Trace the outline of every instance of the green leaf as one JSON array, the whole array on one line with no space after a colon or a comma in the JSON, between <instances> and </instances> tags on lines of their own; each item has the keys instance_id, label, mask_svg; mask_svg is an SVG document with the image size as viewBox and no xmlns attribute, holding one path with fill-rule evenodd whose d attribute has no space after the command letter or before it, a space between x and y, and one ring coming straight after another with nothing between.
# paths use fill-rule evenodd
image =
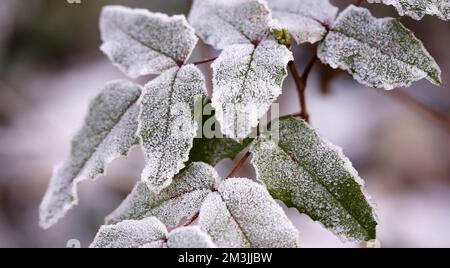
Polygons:
<instances>
[{"instance_id":1,"label":"green leaf","mask_svg":"<svg viewBox=\"0 0 450 268\"><path fill-rule=\"evenodd\" d=\"M176 67L165 72L145 86L144 92L141 103L141 110L139 116L139 121L138 134L144 153L146 165L142 173L142 181L146 182L150 190L155 193L158 193L165 188L170 185L173 177L176 174L184 167L183 163L187 161L192 144L197 132L197 123L194 117L194 107L196 102L202 100L207 94L204 77L198 68L193 65L186 65L180 68Z\"/></svg>"},{"instance_id":2,"label":"green leaf","mask_svg":"<svg viewBox=\"0 0 450 268\"><path fill-rule=\"evenodd\" d=\"M199 210L202 203L206 197L212 190L215 184L220 178L214 168L204 163L193 163L187 167L174 177L173 182L170 186L157 195L151 192L144 182L139 182L128 196L117 209L108 216L105 220L106 224L114 224L126 220L139 220L151 216L155 216L167 226L171 228L178 226L182 220L191 220Z\"/></svg>"},{"instance_id":3,"label":"green leaf","mask_svg":"<svg viewBox=\"0 0 450 268\"><path fill-rule=\"evenodd\" d=\"M229 45L238 44L244 44L257 43L265 39L268 34L269 24L271 20L270 12L265 2L261 0L195 0L191 9L189 16L189 21L196 30L197 33L204 42L215 47L217 49L222 49Z\"/></svg>"},{"instance_id":4,"label":"green leaf","mask_svg":"<svg viewBox=\"0 0 450 268\"><path fill-rule=\"evenodd\" d=\"M270 139L263 135L255 142L251 151L253 155L252 163L256 170L258 179L264 182L267 188L273 197L282 201L288 206L297 208L300 212L309 215L313 220L318 221L344 239L363 241L375 239L377 223L374 214L374 210L368 201L364 193L362 180L352 166L350 161L343 155L341 148L333 145L319 136L320 135L304 121L289 116L272 121L270 128L273 137L280 137L276 139Z\"/></svg>"},{"instance_id":5,"label":"green leaf","mask_svg":"<svg viewBox=\"0 0 450 268\"><path fill-rule=\"evenodd\" d=\"M200 132L201 136L194 139L193 147L190 152L188 163L197 162L203 162L208 164L214 166L222 160L227 159L233 160L241 151L251 143L252 139L249 138L242 141L241 143L229 138L224 137L219 128L219 124L214 115L214 111L209 115L202 115L202 122L205 129ZM207 130L213 133L203 133ZM205 111L206 107L202 110ZM210 103L206 104L210 106Z\"/></svg>"},{"instance_id":6,"label":"green leaf","mask_svg":"<svg viewBox=\"0 0 450 268\"><path fill-rule=\"evenodd\" d=\"M197 226L182 227L174 230L169 233L165 225L154 217L150 217L140 220L127 220L114 225L105 225L101 227L94 240L91 244L89 248L209 248L216 247L209 236Z\"/></svg>"},{"instance_id":7,"label":"green leaf","mask_svg":"<svg viewBox=\"0 0 450 268\"><path fill-rule=\"evenodd\" d=\"M321 40L327 32L326 26L332 24L338 12L338 8L330 4L329 0L304 0L300 1L284 0L266 0L272 12L274 18L277 19L282 26L287 28L294 38L298 45L306 42L315 43Z\"/></svg>"},{"instance_id":8,"label":"green leaf","mask_svg":"<svg viewBox=\"0 0 450 268\"><path fill-rule=\"evenodd\" d=\"M212 105L216 111L216 117L220 123L222 133L233 139L243 139L247 137L258 124L258 120L266 114L271 105L281 93L282 89L281 86L287 74L287 65L289 61L293 60L292 52L282 45L273 40L265 40L256 46L249 44L245 44L233 45L226 47L218 58L212 65L213 71L213 90Z\"/></svg>"},{"instance_id":9,"label":"green leaf","mask_svg":"<svg viewBox=\"0 0 450 268\"><path fill-rule=\"evenodd\" d=\"M411 17L416 20L422 19L425 15L429 15L436 16L443 20L450 20L450 0L381 0L384 4L393 6L397 9L398 13L402 16L406 15Z\"/></svg>"},{"instance_id":10,"label":"green leaf","mask_svg":"<svg viewBox=\"0 0 450 268\"><path fill-rule=\"evenodd\" d=\"M141 86L125 81L115 81L107 84L98 96L91 102L88 113L82 127L72 140L71 152L68 160L56 168L51 179L46 193L40 206L40 227L47 229L53 225L78 203L77 186L81 181L88 179L94 179L105 173L106 165L117 157L125 156L133 145L137 144L136 130L138 125L137 120L139 108L136 102L141 93Z\"/></svg>"},{"instance_id":11,"label":"green leaf","mask_svg":"<svg viewBox=\"0 0 450 268\"><path fill-rule=\"evenodd\" d=\"M245 178L230 178L225 181L219 186L218 191L209 194L202 206L199 217L199 224L212 238L215 243L218 247L268 247L272 248L285 247L298 247L298 232L289 220L282 209L273 199L267 191L264 186Z\"/></svg>"},{"instance_id":12,"label":"green leaf","mask_svg":"<svg viewBox=\"0 0 450 268\"><path fill-rule=\"evenodd\" d=\"M144 9L132 9L121 6L108 6L103 9L100 20L100 27L103 43L101 49L117 67L129 76L135 78L144 75L153 74L157 74L181 64L186 61L194 49L198 39L195 35L195 31L187 22L185 16L179 15L170 17L164 14L150 12Z\"/></svg>"},{"instance_id":13,"label":"green leaf","mask_svg":"<svg viewBox=\"0 0 450 268\"><path fill-rule=\"evenodd\" d=\"M442 85L440 68L424 47L421 41L417 39L411 31L406 28L397 20L391 18L379 19L374 18L367 9L350 6L339 15L329 33L318 48L318 56L322 61L334 68L338 68L348 71L359 82L370 87L390 89L410 86L412 82L425 78L437 85Z\"/></svg>"}]
</instances>

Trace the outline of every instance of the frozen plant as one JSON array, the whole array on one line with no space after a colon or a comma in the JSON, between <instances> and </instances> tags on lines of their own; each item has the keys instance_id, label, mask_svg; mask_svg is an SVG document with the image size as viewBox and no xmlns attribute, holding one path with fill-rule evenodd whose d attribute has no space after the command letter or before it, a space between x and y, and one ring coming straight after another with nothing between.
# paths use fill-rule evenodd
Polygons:
<instances>
[{"instance_id":1,"label":"frozen plant","mask_svg":"<svg viewBox=\"0 0 450 268\"><path fill-rule=\"evenodd\" d=\"M108 6L103 9L100 20L102 43L101 49L118 68L132 78L153 74L158 76L143 86L127 81L111 81L91 103L84 124L74 138L69 159L56 168L40 207L40 226L50 228L77 203L77 184L86 179L95 179L105 173L106 166L116 157L125 156L133 146L140 146L144 152L145 164L141 179L120 206L106 218L90 247L300 247L298 232L275 199L319 222L343 240L363 242L376 239L377 220L362 180L340 148L323 139L310 124L304 95L308 74L318 58L322 63L347 71L359 82L369 87L389 89L408 86L415 81L425 78L434 84L441 85L441 71L420 40L396 19L375 17L358 1L341 12L327 0L194 0L188 19L181 15L173 16L119 6ZM298 114L277 118L255 136L250 135L282 91L282 86L289 69L296 83L302 110ZM449 0L385 0L377 2L395 6L401 13L419 19L428 13L448 21L450 11ZM298 74L291 48L305 42L316 44L318 51L302 75ZM189 58L199 39L222 52L217 58L189 63ZM245 155L227 177L221 178L213 167L224 158L234 158L243 150ZM196 137L204 119L217 119L215 127L222 134L212 137ZM208 99L205 77L196 65L212 62L212 98ZM250 156L257 175L254 179L234 177ZM193 112L197 104L212 104L214 115L199 117Z\"/></svg>"}]
</instances>

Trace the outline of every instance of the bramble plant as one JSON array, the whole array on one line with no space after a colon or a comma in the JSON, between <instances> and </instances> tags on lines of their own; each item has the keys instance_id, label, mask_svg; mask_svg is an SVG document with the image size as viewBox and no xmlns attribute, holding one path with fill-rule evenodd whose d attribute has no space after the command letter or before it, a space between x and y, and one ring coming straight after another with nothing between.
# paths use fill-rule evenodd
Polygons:
<instances>
[{"instance_id":1,"label":"bramble plant","mask_svg":"<svg viewBox=\"0 0 450 268\"><path fill-rule=\"evenodd\" d=\"M364 190L363 181L339 148L324 139L310 126L305 96L307 77L318 58L324 64L347 71L361 84L375 88L391 89L410 86L412 82L425 78L437 85L441 85L441 70L419 40L395 18L376 19L359 1L340 12L327 0L194 0L188 19L181 15L172 16L119 6L108 6L103 9L100 20L102 50L116 66L131 78L152 74L160 75L142 87L130 81L109 82L91 104L84 124L74 138L69 159L56 168L40 207L40 226L50 228L77 203L77 184L86 179L94 179L104 174L107 164L115 158L126 155L132 146L139 145L144 152L145 164L141 179L120 206L106 218L90 247L298 247L300 243L297 231L275 199L319 222L343 240L363 242L376 239L377 222L373 206ZM267 112L282 92L282 85L290 69L300 95L301 113L273 119L265 128L256 130ZM450 20L450 0L383 0L378 2L395 6L399 13L419 20L425 15L435 15L444 20ZM317 52L301 76L297 71L290 48L303 43L317 43ZM222 52L217 58L188 63L189 58L199 39ZM241 151L244 155L227 177L221 179L213 166L225 158L234 159ZM204 76L196 65L212 62L213 80L212 98L208 100ZM234 177L250 156L257 175L254 180ZM195 107L212 105L214 113L198 115ZM197 135L206 119L214 135Z\"/></svg>"}]
</instances>

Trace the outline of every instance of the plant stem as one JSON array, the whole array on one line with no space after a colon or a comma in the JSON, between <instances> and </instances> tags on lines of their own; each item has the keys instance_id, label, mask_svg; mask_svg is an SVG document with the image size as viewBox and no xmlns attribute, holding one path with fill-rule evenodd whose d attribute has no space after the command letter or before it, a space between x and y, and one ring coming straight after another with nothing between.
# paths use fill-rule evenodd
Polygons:
<instances>
[{"instance_id":1,"label":"plant stem","mask_svg":"<svg viewBox=\"0 0 450 268\"><path fill-rule=\"evenodd\" d=\"M305 93L307 85L307 81L313 67L316 62L317 58L316 54L313 57L307 65L302 75L301 76L299 75L294 61L289 62L289 68L295 82L299 96L300 100L301 111L300 115L305 121L309 122L309 115L306 102L306 98Z\"/></svg>"},{"instance_id":2,"label":"plant stem","mask_svg":"<svg viewBox=\"0 0 450 268\"><path fill-rule=\"evenodd\" d=\"M391 96L420 113L428 117L433 120L448 131L450 132L450 117L444 114L438 112L434 110L422 103L405 93L398 89L396 89L385 93Z\"/></svg>"},{"instance_id":3,"label":"plant stem","mask_svg":"<svg viewBox=\"0 0 450 268\"><path fill-rule=\"evenodd\" d=\"M247 151L240 160L230 173L227 175L226 179L227 179L235 175L243 166L249 157L250 157L251 153L250 151Z\"/></svg>"},{"instance_id":4,"label":"plant stem","mask_svg":"<svg viewBox=\"0 0 450 268\"><path fill-rule=\"evenodd\" d=\"M208 59L207 59L191 63L195 65L199 65L211 62L217 59L217 57L212 58Z\"/></svg>"}]
</instances>

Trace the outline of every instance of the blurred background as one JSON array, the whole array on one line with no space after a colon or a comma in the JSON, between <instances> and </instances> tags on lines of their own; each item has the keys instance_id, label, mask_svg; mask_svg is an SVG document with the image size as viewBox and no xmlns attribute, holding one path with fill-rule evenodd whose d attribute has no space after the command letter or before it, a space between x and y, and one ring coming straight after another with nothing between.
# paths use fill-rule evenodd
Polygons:
<instances>
[{"instance_id":1,"label":"blurred background","mask_svg":"<svg viewBox=\"0 0 450 268\"><path fill-rule=\"evenodd\" d=\"M70 140L82 122L90 99L95 96L107 81L126 77L112 66L98 48L100 44L98 18L102 5L119 4L172 14L188 14L190 0L135 0L129 1L81 0L81 4L70 4L65 0L0 0L0 247L65 247L68 240L79 239L83 247L88 246L105 217L121 202L139 178L143 166L142 153L136 148L128 158L114 161L108 171L108 175L94 182L86 182L80 185L80 204L55 226L46 232L38 227L38 208L54 166L68 157ZM362 87L347 74L317 64L310 79L307 94L312 123L324 137L341 147L365 180L368 192L376 203L379 220L378 235L382 247L450 247L450 129L445 118L438 120L419 106L394 93ZM405 17L400 20L420 38L443 70L444 88L437 88L424 80L416 83L410 88L401 90L421 103L442 114L450 115L450 49L450 24L429 16L419 22ZM295 210L284 208L300 231L302 247L353 247L358 245L343 242L304 215L299 215ZM282 114L297 113L299 109L295 87L290 77L285 83L283 96L279 99ZM301 69L311 57L311 46L301 46L294 49L297 65ZM392 7L365 4L377 17L398 16ZM217 55L219 52L200 44L190 59L193 61ZM224 174L235 165L227 159L217 166ZM253 168L249 167L241 170L240 175L254 176ZM335 0L331 2L343 8L353 1ZM208 78L211 74L208 64L201 67ZM152 77L146 77L137 81L144 84Z\"/></svg>"}]
</instances>

